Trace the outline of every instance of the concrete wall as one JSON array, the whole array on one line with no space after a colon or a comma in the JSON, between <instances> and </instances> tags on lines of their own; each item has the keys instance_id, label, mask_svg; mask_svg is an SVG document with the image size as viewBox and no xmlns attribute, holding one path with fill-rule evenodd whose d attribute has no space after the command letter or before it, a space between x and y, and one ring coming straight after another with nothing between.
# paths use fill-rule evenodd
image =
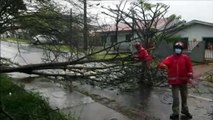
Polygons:
<instances>
[{"instance_id":1,"label":"concrete wall","mask_svg":"<svg viewBox=\"0 0 213 120\"><path fill-rule=\"evenodd\" d=\"M189 56L190 56L191 60L197 62L205 62L205 41L202 41L198 43L192 50Z\"/></svg>"},{"instance_id":2,"label":"concrete wall","mask_svg":"<svg viewBox=\"0 0 213 120\"><path fill-rule=\"evenodd\" d=\"M160 58L165 58L170 55L173 54L173 47L172 49L171 45L169 45L166 41L162 41L157 47L154 51L154 55Z\"/></svg>"},{"instance_id":3,"label":"concrete wall","mask_svg":"<svg viewBox=\"0 0 213 120\"><path fill-rule=\"evenodd\" d=\"M192 25L187 27L180 31L175 34L176 35L180 35L181 37L188 38L189 42L190 43L194 43L189 41L193 41L203 41L203 38L206 37L213 37L213 27L205 25L197 24L192 24ZM190 50L194 48L197 44L192 44L190 45L189 43L189 48ZM199 42L195 42L197 43Z\"/></svg>"},{"instance_id":4,"label":"concrete wall","mask_svg":"<svg viewBox=\"0 0 213 120\"><path fill-rule=\"evenodd\" d=\"M182 52L190 56L191 60L195 62L205 62L205 41L201 41L190 51L186 51ZM160 58L166 58L168 56L173 54L174 53L173 50L172 46L165 41L162 41L156 49L155 48L154 55Z\"/></svg>"},{"instance_id":5,"label":"concrete wall","mask_svg":"<svg viewBox=\"0 0 213 120\"><path fill-rule=\"evenodd\" d=\"M119 47L119 50L122 51L127 52L131 51L132 47L131 49L131 43L129 42L124 42L120 44L116 47ZM118 42L126 41L126 35L131 33L129 32L118 32L117 41ZM108 33L107 35L107 39L106 46L111 46L112 42L111 44L111 35L115 35L115 32L111 33Z\"/></svg>"}]
</instances>

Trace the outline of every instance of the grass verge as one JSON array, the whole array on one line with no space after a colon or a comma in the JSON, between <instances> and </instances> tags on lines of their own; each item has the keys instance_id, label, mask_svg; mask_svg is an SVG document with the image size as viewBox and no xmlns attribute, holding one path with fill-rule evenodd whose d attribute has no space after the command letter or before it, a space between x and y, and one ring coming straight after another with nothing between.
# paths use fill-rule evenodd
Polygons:
<instances>
[{"instance_id":1,"label":"grass verge","mask_svg":"<svg viewBox=\"0 0 213 120\"><path fill-rule=\"evenodd\" d=\"M38 45L35 45L40 48L49 50L53 51L68 52L72 51L75 52L76 51L74 47L73 49L71 46L60 44L42 44Z\"/></svg>"},{"instance_id":2,"label":"grass verge","mask_svg":"<svg viewBox=\"0 0 213 120\"><path fill-rule=\"evenodd\" d=\"M0 115L1 120L27 120L68 120L68 116L66 116L62 113L61 113L57 110L55 110L51 109L47 102L37 93L27 92L21 87L18 86L13 83L9 77L3 74L0 74L0 95L1 97L0 102L0 106L1 110ZM70 119L69 117L69 120L73 120L75 119Z\"/></svg>"},{"instance_id":3,"label":"grass verge","mask_svg":"<svg viewBox=\"0 0 213 120\"><path fill-rule=\"evenodd\" d=\"M92 58L97 59L111 59L116 57L117 58L123 58L128 56L128 54L118 54L120 55L113 54L109 54L100 53L93 55Z\"/></svg>"},{"instance_id":4,"label":"grass verge","mask_svg":"<svg viewBox=\"0 0 213 120\"><path fill-rule=\"evenodd\" d=\"M206 75L206 80L209 82L213 83L213 73L211 74L207 76Z\"/></svg>"},{"instance_id":5,"label":"grass verge","mask_svg":"<svg viewBox=\"0 0 213 120\"><path fill-rule=\"evenodd\" d=\"M15 43L24 44L30 44L30 41L28 40L15 38L10 37L12 38L2 38L1 40L3 41Z\"/></svg>"}]
</instances>

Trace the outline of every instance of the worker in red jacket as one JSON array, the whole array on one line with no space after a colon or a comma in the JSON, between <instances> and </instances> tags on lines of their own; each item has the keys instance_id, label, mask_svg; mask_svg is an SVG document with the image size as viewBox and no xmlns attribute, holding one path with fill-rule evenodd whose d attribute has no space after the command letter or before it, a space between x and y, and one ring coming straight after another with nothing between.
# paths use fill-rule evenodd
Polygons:
<instances>
[{"instance_id":1,"label":"worker in red jacket","mask_svg":"<svg viewBox=\"0 0 213 120\"><path fill-rule=\"evenodd\" d=\"M169 56L162 61L159 66L159 68L163 69L167 69L168 75L168 82L172 87L173 104L172 106L173 114L170 115L170 118L173 119L178 119L179 117L179 90L180 92L182 105L182 109L181 113L185 115L187 118L191 119L192 117L192 116L189 112L187 104L187 96L188 94L187 83L192 83L193 76L192 73L192 64L190 59L189 56L186 55L182 53L183 51L183 43L181 42L176 42L173 47L175 52L173 55Z\"/></svg>"},{"instance_id":2,"label":"worker in red jacket","mask_svg":"<svg viewBox=\"0 0 213 120\"><path fill-rule=\"evenodd\" d=\"M143 48L142 44L138 42L137 41L134 45L135 49L136 47L137 52L135 58L136 58L141 61L146 63L147 67L149 67L149 65L152 59L152 57L150 56L145 48Z\"/></svg>"}]
</instances>

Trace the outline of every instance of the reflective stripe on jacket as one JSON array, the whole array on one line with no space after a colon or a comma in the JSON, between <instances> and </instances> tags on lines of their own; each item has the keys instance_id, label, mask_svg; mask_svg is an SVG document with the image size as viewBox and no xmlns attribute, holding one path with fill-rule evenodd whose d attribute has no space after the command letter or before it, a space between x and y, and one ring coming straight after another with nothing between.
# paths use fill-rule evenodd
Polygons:
<instances>
[{"instance_id":1,"label":"reflective stripe on jacket","mask_svg":"<svg viewBox=\"0 0 213 120\"><path fill-rule=\"evenodd\" d=\"M161 62L160 66L166 65L168 68L168 83L174 85L186 84L188 81L188 80L192 75L192 64L190 59L189 56L185 55L186 54L182 54L178 55L174 54L170 56L165 59Z\"/></svg>"}]
</instances>

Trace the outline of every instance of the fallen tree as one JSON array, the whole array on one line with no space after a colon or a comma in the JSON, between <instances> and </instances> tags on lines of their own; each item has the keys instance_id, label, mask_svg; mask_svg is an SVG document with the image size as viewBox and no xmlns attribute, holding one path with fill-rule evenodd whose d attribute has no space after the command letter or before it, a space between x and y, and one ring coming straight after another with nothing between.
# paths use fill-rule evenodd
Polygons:
<instances>
[{"instance_id":1,"label":"fallen tree","mask_svg":"<svg viewBox=\"0 0 213 120\"><path fill-rule=\"evenodd\" d=\"M76 77L83 78L88 78L92 80L90 76L102 76L100 75L110 76L113 72L118 73L123 73L118 77L114 79L121 79L125 82L133 78L137 78L138 80L151 81L158 77L161 79L158 75L158 71L156 69L155 71L157 62L155 62L151 69L145 69L144 65L139 62L132 61L132 53L126 53L126 57L120 57L119 45L124 42L128 42L130 43L136 41L134 40L139 40L145 44L145 48L149 49L151 47L155 47L160 40L173 34L165 35L169 31L174 31L176 27L181 24L181 21L178 21L177 24L170 24L174 22L172 21L178 19L175 15L168 18L164 18L164 16L167 12L168 8L166 5L160 4L154 5L148 4L144 2L139 2L134 4L129 11L125 11L121 9L122 3L115 9L107 8L109 12L103 14L106 14L114 19L116 23L116 27L114 31L110 31L116 35L116 42L112 42L109 47L104 46L104 49L88 54L89 50L88 51L80 52L80 54L85 54L79 58L72 58L72 56L68 57L67 61L63 62L53 61L47 59L47 62L38 64L32 64L17 66L19 65L13 66L7 66L1 65L0 73L19 72L30 74L35 74L45 76L52 76L56 77L58 76L76 78ZM130 41L123 40L118 42L119 23L125 23L132 31L132 37ZM115 52L114 57L110 59L91 59L92 56L98 53L104 52L107 57L112 49ZM89 68L85 66L81 67L74 66L78 64L82 64L95 63L102 63L111 64L108 66L103 66L99 67L95 66ZM59 69L65 72L64 74L51 72L46 72L43 70L53 70ZM159 28L158 24L162 19L165 26ZM91 71L95 72L97 74L86 74ZM74 73L72 74L67 74L68 70ZM127 22L128 19L132 20L132 23ZM102 71L97 73L98 69L102 69ZM47 54L47 58L51 56ZM136 38L134 34L138 36ZM58 55L54 56L58 58ZM97 80L92 79L96 82ZM72 52L70 50L70 55ZM115 71L112 70L115 69Z\"/></svg>"}]
</instances>

